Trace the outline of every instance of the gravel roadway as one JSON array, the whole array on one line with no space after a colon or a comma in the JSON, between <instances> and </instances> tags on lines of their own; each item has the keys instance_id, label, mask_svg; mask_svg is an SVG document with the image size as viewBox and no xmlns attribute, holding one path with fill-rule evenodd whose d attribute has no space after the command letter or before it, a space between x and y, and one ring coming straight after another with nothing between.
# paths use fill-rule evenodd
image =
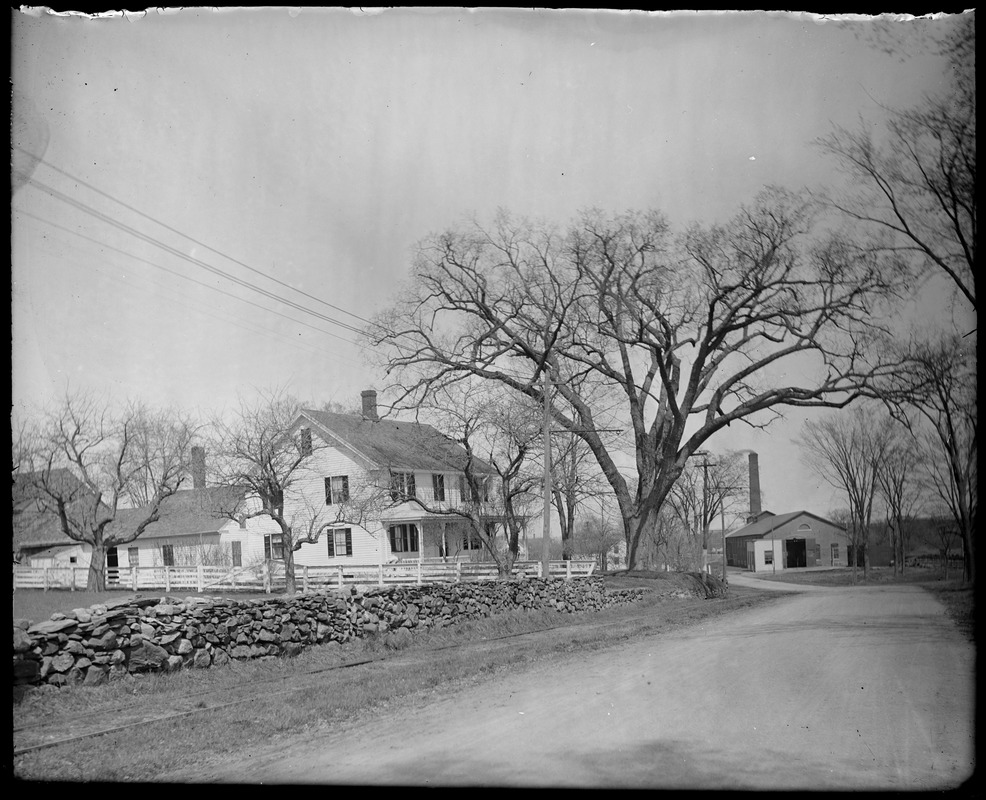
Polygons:
<instances>
[{"instance_id":1,"label":"gravel roadway","mask_svg":"<svg viewBox=\"0 0 986 800\"><path fill-rule=\"evenodd\" d=\"M834 588L800 587L778 603L718 617L709 622L600 651L555 659L437 700L421 701L327 732L244 755L242 760L204 774L173 776L171 781L426 786L845 790L941 790L963 786L974 770L974 646L957 631L936 599L916 586L903 586ZM783 591L794 587L731 575L730 581Z\"/></svg>"}]
</instances>

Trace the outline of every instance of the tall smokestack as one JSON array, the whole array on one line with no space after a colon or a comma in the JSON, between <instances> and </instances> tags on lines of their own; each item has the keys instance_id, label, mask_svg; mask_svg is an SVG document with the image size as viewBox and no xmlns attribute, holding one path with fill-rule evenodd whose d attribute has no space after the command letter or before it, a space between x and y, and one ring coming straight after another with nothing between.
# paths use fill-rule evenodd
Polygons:
<instances>
[{"instance_id":1,"label":"tall smokestack","mask_svg":"<svg viewBox=\"0 0 986 800\"><path fill-rule=\"evenodd\" d=\"M195 446L191 448L191 469L192 473L193 489L203 489L206 485L206 473L205 450L202 446Z\"/></svg>"},{"instance_id":2,"label":"tall smokestack","mask_svg":"<svg viewBox=\"0 0 986 800\"><path fill-rule=\"evenodd\" d=\"M376 390L365 390L361 392L362 406L362 414L363 418L374 421L378 421L377 408L377 395Z\"/></svg>"},{"instance_id":3,"label":"tall smokestack","mask_svg":"<svg viewBox=\"0 0 986 800\"><path fill-rule=\"evenodd\" d=\"M758 456L754 451L749 454L749 480L750 502L750 521L761 513L761 495Z\"/></svg>"}]
</instances>

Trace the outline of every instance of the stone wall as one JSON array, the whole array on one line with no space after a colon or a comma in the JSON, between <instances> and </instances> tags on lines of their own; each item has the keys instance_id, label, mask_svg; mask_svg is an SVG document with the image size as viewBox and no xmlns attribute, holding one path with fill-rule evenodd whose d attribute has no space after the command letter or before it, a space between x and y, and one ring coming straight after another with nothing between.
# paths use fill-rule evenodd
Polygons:
<instances>
[{"instance_id":1,"label":"stone wall","mask_svg":"<svg viewBox=\"0 0 986 800\"><path fill-rule=\"evenodd\" d=\"M592 611L637 600L643 590L606 591L600 577L586 577L568 581L533 579L519 581L367 588L240 601L226 598L146 598L136 595L88 608L53 614L50 620L33 625L27 620L14 620L14 685L96 685L139 672L220 666L234 660L295 656L307 646L346 642L368 634L383 634L396 645L417 630L427 630L517 609L552 609L562 612Z\"/></svg>"}]
</instances>

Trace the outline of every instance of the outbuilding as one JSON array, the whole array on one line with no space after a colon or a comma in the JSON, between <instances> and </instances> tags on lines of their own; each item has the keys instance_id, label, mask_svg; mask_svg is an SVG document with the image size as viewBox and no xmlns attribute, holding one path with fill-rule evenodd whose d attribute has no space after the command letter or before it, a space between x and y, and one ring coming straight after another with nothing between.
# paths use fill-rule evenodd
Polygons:
<instances>
[{"instance_id":1,"label":"outbuilding","mask_svg":"<svg viewBox=\"0 0 986 800\"><path fill-rule=\"evenodd\" d=\"M847 533L837 524L804 510L777 515L764 510L742 528L726 535L726 564L759 572L821 566L846 566L849 560Z\"/></svg>"}]
</instances>

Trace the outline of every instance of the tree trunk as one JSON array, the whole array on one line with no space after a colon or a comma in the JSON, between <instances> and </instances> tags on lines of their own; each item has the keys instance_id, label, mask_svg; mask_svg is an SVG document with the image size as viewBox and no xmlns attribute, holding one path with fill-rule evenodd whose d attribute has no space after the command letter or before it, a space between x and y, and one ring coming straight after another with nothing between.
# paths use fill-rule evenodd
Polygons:
<instances>
[{"instance_id":1,"label":"tree trunk","mask_svg":"<svg viewBox=\"0 0 986 800\"><path fill-rule=\"evenodd\" d=\"M282 539L284 555L285 573L285 593L290 596L296 594L295 567L294 553L292 537L286 534L282 534Z\"/></svg>"},{"instance_id":2,"label":"tree trunk","mask_svg":"<svg viewBox=\"0 0 986 800\"><path fill-rule=\"evenodd\" d=\"M87 590L92 591L101 592L105 591L105 572L106 550L105 545L101 544L93 546L87 582Z\"/></svg>"},{"instance_id":3,"label":"tree trunk","mask_svg":"<svg viewBox=\"0 0 986 800\"><path fill-rule=\"evenodd\" d=\"M971 526L967 524L962 527L964 527L962 539L963 549L963 581L970 583L974 580L974 569L973 550L971 536Z\"/></svg>"},{"instance_id":4,"label":"tree trunk","mask_svg":"<svg viewBox=\"0 0 986 800\"><path fill-rule=\"evenodd\" d=\"M627 542L627 570L634 570L639 568L637 561L639 544L644 533L650 525L656 524L657 512L653 511L649 513L632 515L628 518L624 518L624 529Z\"/></svg>"}]
</instances>

